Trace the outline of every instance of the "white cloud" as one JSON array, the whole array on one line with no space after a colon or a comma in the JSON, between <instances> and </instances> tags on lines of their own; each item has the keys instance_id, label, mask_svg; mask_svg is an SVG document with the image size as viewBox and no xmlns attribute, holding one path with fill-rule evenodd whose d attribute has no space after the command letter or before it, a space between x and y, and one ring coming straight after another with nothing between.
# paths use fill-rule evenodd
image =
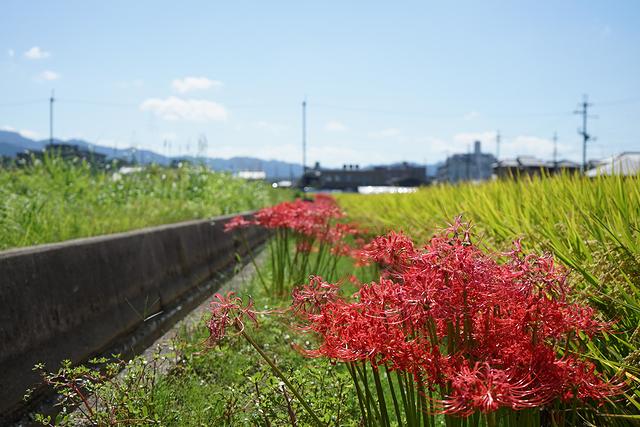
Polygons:
<instances>
[{"instance_id":1,"label":"white cloud","mask_svg":"<svg viewBox=\"0 0 640 427\"><path fill-rule=\"evenodd\" d=\"M545 160L551 160L553 156L554 142L548 138L542 138L534 136L524 135L520 135L513 138L505 138L501 148L501 158L506 157L514 158L523 155L533 156ZM558 142L557 148L559 159L575 157L575 148Z\"/></svg>"},{"instance_id":2,"label":"white cloud","mask_svg":"<svg viewBox=\"0 0 640 427\"><path fill-rule=\"evenodd\" d=\"M8 49L7 52L8 56L12 58L15 56L15 51L12 49Z\"/></svg>"},{"instance_id":3,"label":"white cloud","mask_svg":"<svg viewBox=\"0 0 640 427\"><path fill-rule=\"evenodd\" d=\"M545 138L529 135L518 135L514 137L503 136L501 140L500 151L500 158L514 158L520 156L533 156L544 160L548 160L552 159L554 146L553 141L549 138ZM484 131L486 132L459 133L453 136L453 139L448 146L448 150L450 154L467 152L469 148L473 151L473 145L474 141L481 141L482 145L482 152L496 154L496 132L492 131ZM559 158L573 158L575 150L570 146L560 143L557 146Z\"/></svg>"},{"instance_id":4,"label":"white cloud","mask_svg":"<svg viewBox=\"0 0 640 427\"><path fill-rule=\"evenodd\" d=\"M414 158L421 158L425 159L429 162L434 162L443 159L447 156L459 151L460 152L466 151L466 147L461 144L457 147L450 141L432 136L424 136L416 139L410 142L409 146L414 147ZM415 152L415 147L418 147L419 152Z\"/></svg>"},{"instance_id":5,"label":"white cloud","mask_svg":"<svg viewBox=\"0 0 640 427\"><path fill-rule=\"evenodd\" d=\"M180 120L204 122L205 121L226 121L228 117L228 113L225 107L220 104L211 101L196 99L184 99L172 96L165 99L152 98L145 100L140 106L141 111L150 111L165 120L174 121Z\"/></svg>"},{"instance_id":6,"label":"white cloud","mask_svg":"<svg viewBox=\"0 0 640 427\"><path fill-rule=\"evenodd\" d=\"M253 123L256 128L278 135L288 130L289 128L288 126L263 120L257 122Z\"/></svg>"},{"instance_id":7,"label":"white cloud","mask_svg":"<svg viewBox=\"0 0 640 427\"><path fill-rule=\"evenodd\" d=\"M173 89L179 93L186 93L190 91L199 90L204 90L209 89L213 87L218 87L222 86L222 82L216 80L212 80L205 77L187 77L180 79L176 79L172 81L172 85Z\"/></svg>"},{"instance_id":8,"label":"white cloud","mask_svg":"<svg viewBox=\"0 0 640 427\"><path fill-rule=\"evenodd\" d=\"M45 70L38 75L37 80L40 81L51 81L56 80L60 78L60 75L57 73L49 70Z\"/></svg>"},{"instance_id":9,"label":"white cloud","mask_svg":"<svg viewBox=\"0 0 640 427\"><path fill-rule=\"evenodd\" d=\"M481 145L481 152L486 153L495 154L496 141L497 131L485 131L483 132L472 132L458 133L453 136L452 140L447 147L447 153L450 155L457 153L466 153L474 150L474 145L475 141L480 141ZM504 157L502 151L500 157Z\"/></svg>"},{"instance_id":10,"label":"white cloud","mask_svg":"<svg viewBox=\"0 0 640 427\"><path fill-rule=\"evenodd\" d=\"M342 132L348 130L348 127L339 121L333 120L326 123L324 128L326 131L333 132Z\"/></svg>"},{"instance_id":11,"label":"white cloud","mask_svg":"<svg viewBox=\"0 0 640 427\"><path fill-rule=\"evenodd\" d=\"M369 131L368 136L374 138L386 138L395 137L399 135L401 133L399 129L395 128L387 128L377 131L370 132Z\"/></svg>"},{"instance_id":12,"label":"white cloud","mask_svg":"<svg viewBox=\"0 0 640 427\"><path fill-rule=\"evenodd\" d=\"M39 133L38 133L34 131L24 129L19 131L20 135L21 135L26 138L34 139L38 139L40 137Z\"/></svg>"},{"instance_id":13,"label":"white cloud","mask_svg":"<svg viewBox=\"0 0 640 427\"><path fill-rule=\"evenodd\" d=\"M19 133L22 136L26 138L35 139L39 139L41 135L37 132L31 130L25 129L18 130L14 127L7 125L5 125L0 128L2 130Z\"/></svg>"},{"instance_id":14,"label":"white cloud","mask_svg":"<svg viewBox=\"0 0 640 427\"><path fill-rule=\"evenodd\" d=\"M459 133L454 135L453 138L454 143L461 144L472 144L476 141L480 141L482 143L487 143L495 141L497 133L494 131L486 131L484 132L477 132Z\"/></svg>"},{"instance_id":15,"label":"white cloud","mask_svg":"<svg viewBox=\"0 0 640 427\"><path fill-rule=\"evenodd\" d=\"M51 56L50 52L45 51L40 48L41 47L35 46L24 52L24 56L28 59L34 60L47 58Z\"/></svg>"}]
</instances>

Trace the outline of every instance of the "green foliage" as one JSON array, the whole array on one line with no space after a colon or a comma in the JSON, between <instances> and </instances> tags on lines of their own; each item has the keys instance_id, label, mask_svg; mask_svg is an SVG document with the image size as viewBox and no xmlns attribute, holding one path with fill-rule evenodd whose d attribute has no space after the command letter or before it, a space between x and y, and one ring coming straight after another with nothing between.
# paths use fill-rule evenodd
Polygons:
<instances>
[{"instance_id":1,"label":"green foliage","mask_svg":"<svg viewBox=\"0 0 640 427\"><path fill-rule=\"evenodd\" d=\"M40 372L44 383L52 387L60 396L59 405L63 409L55 416L36 415L35 420L44 425L72 426L82 424L105 426L126 425L160 425L155 408L155 385L158 368L162 361L157 357L150 362L140 357L135 358L127 363L115 355L111 361L104 358L94 359L85 365L75 366L68 360L64 361L58 371L49 373L43 365L38 365L33 369Z\"/></svg>"},{"instance_id":2,"label":"green foliage","mask_svg":"<svg viewBox=\"0 0 640 427\"><path fill-rule=\"evenodd\" d=\"M31 166L23 168L5 169L0 168L0 250L8 248L61 241L69 239L125 231L138 228L193 219L198 219L250 210L273 204L291 197L288 191L272 189L268 184L236 179L225 173L214 173L202 167L186 165L176 169L157 166L149 166L140 171L127 174L95 170L87 163L70 162L54 157L47 157L42 161L37 161Z\"/></svg>"},{"instance_id":3,"label":"green foliage","mask_svg":"<svg viewBox=\"0 0 640 427\"><path fill-rule=\"evenodd\" d=\"M204 323L207 315L201 324L180 330L178 343L184 362L167 376L160 379L157 389L159 416L165 425L276 426L311 426L316 424L296 398L247 340L233 332L217 347L203 352L203 343L208 335ZM250 328L251 337L277 366L288 380L305 399L324 424L335 426L358 426L359 413L350 377L345 368L325 361L310 360L292 348L309 346L307 338L292 329L287 317L266 314L258 315L259 327ZM252 295L256 308L265 311L278 310L286 307L289 302L275 301L264 290L256 277L244 294ZM270 276L270 269L266 268L263 274Z\"/></svg>"}]
</instances>

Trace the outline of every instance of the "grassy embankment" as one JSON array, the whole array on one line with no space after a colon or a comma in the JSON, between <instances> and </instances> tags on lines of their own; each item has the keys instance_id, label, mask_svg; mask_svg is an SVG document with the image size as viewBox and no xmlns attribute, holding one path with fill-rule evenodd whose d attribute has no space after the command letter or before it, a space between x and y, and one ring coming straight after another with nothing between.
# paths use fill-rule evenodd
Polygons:
<instances>
[{"instance_id":1,"label":"grassy embankment","mask_svg":"<svg viewBox=\"0 0 640 427\"><path fill-rule=\"evenodd\" d=\"M260 182L248 182L223 173L215 173L201 167L191 166L175 169L156 166L147 167L143 171L124 175L92 170L87 164L65 162L56 158L49 158L45 162L21 169L0 169L0 250L17 247L61 241L74 238L92 236L193 219L198 219L250 210L273 204L291 197L290 192L272 189L268 184Z\"/></svg>"}]
</instances>

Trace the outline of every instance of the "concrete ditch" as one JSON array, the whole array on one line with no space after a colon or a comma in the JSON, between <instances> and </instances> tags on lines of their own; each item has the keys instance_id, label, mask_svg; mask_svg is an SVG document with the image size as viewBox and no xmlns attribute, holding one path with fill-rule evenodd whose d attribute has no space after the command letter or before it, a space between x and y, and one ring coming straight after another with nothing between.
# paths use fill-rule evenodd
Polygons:
<instances>
[{"instance_id":1,"label":"concrete ditch","mask_svg":"<svg viewBox=\"0 0 640 427\"><path fill-rule=\"evenodd\" d=\"M52 369L66 358L78 364L106 351L132 354L141 352L212 293L241 262L247 250L238 232L224 233L224 225L232 216L224 216L207 220L186 222L103 236L0 252L0 371L2 375L0 391L0 426L19 418L30 406L22 398L26 389L38 384L38 377L31 369L36 363L43 362ZM243 231L249 246L256 248L266 241L269 233L259 228L248 228Z\"/></svg>"}]
</instances>

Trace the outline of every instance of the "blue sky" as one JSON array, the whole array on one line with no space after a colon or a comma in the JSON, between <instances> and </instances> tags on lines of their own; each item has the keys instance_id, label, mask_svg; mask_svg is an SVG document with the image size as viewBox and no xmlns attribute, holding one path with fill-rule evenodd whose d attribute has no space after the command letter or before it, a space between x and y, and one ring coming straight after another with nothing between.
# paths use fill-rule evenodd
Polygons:
<instances>
[{"instance_id":1,"label":"blue sky","mask_svg":"<svg viewBox=\"0 0 640 427\"><path fill-rule=\"evenodd\" d=\"M571 113L586 92L598 118L589 121L590 132L598 139L589 146L589 157L602 157L626 150L640 150L640 137L635 127L640 113L640 3L636 1L488 1L428 2L324 1L320 2L108 1L3 1L0 5L0 127L44 138L48 137L48 95L56 89L55 137L78 137L110 146L147 148L174 155L197 152L197 140L206 135L208 156L244 155L300 161L300 102L308 97L308 159L327 165L384 163L394 161L436 162L455 152L464 152L474 139L482 140L484 151L495 152L495 131L502 132L501 158L529 154L551 159L553 133L557 130L559 157L580 159L579 118Z\"/></svg>"}]
</instances>

